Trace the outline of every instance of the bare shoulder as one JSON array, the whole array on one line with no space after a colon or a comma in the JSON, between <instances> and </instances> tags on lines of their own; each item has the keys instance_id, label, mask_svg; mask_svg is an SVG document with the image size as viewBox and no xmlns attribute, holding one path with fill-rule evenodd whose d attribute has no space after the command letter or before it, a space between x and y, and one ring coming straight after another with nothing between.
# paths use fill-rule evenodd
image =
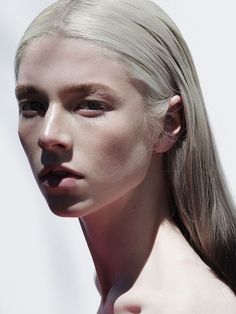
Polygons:
<instances>
[{"instance_id":1,"label":"bare shoulder","mask_svg":"<svg viewBox=\"0 0 236 314\"><path fill-rule=\"evenodd\" d=\"M219 296L215 294L211 295L210 291L205 296L201 295L181 289L177 291L172 290L167 293L163 292L156 292L152 290L139 290L134 293L125 295L118 299L114 307L114 314L154 314L158 313L167 314L207 314L236 314L236 303L232 296Z\"/></svg>"},{"instance_id":2,"label":"bare shoulder","mask_svg":"<svg viewBox=\"0 0 236 314\"><path fill-rule=\"evenodd\" d=\"M158 313L167 314L213 314L236 314L236 298L232 291L212 274L208 271L191 265L176 267L174 275L170 270L170 278L164 283L166 284L160 286L157 280L156 285L154 281L146 285L142 285L135 287L119 298L115 304L114 311L115 314L141 313L142 314L154 314Z\"/></svg>"},{"instance_id":3,"label":"bare shoulder","mask_svg":"<svg viewBox=\"0 0 236 314\"><path fill-rule=\"evenodd\" d=\"M172 274L172 285L170 278L166 288L171 294L175 294L174 300L174 304L182 309L182 311L176 313L208 314L212 313L217 314L236 314L236 297L229 287L217 278L207 266L203 267L199 267L199 265L192 263L182 263L177 266Z\"/></svg>"}]
</instances>

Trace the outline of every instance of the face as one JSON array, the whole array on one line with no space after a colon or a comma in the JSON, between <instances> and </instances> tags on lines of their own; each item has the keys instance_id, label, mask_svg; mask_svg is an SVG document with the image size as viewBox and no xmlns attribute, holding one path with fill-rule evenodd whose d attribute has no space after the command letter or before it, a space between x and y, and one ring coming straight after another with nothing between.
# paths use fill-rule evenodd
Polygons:
<instances>
[{"instance_id":1,"label":"face","mask_svg":"<svg viewBox=\"0 0 236 314\"><path fill-rule=\"evenodd\" d=\"M42 38L34 41L26 48L20 65L16 93L19 105L19 136L32 168L35 178L51 209L55 213L62 216L72 216L81 217L97 210L108 207L135 189L144 182L152 159L152 153L146 144L143 125L144 121L144 103L141 95L128 78L125 71L125 67L116 54L96 45L77 39L49 38Z\"/></svg>"}]
</instances>

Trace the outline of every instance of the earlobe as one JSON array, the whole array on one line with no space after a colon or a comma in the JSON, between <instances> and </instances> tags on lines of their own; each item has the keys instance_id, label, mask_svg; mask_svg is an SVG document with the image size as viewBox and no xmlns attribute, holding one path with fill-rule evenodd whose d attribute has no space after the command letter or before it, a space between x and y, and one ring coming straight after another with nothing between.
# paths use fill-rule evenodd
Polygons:
<instances>
[{"instance_id":1,"label":"earlobe","mask_svg":"<svg viewBox=\"0 0 236 314\"><path fill-rule=\"evenodd\" d=\"M174 145L177 141L181 133L181 132L183 125L183 120L182 100L180 95L174 95L170 100L168 110L166 115L164 119L163 130L160 135L154 147L154 151L157 153L162 153L166 152L174 146Z\"/></svg>"}]
</instances>

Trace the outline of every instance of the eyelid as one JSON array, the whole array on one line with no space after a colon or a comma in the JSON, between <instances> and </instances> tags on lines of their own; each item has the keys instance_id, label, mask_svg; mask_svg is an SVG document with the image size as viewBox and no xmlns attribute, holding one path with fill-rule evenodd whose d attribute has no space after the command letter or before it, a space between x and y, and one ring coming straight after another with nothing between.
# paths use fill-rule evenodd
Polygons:
<instances>
[{"instance_id":1,"label":"eyelid","mask_svg":"<svg viewBox=\"0 0 236 314\"><path fill-rule=\"evenodd\" d=\"M90 106L93 107L98 107L94 109L95 110L100 111L98 110L105 111L109 111L113 109L113 107L109 104L103 100L90 98L87 98L76 101L73 106L72 104L72 109L73 111L82 110L93 110L93 109L94 108L89 108Z\"/></svg>"},{"instance_id":2,"label":"eyelid","mask_svg":"<svg viewBox=\"0 0 236 314\"><path fill-rule=\"evenodd\" d=\"M106 103L104 101L92 99L86 99L82 100L79 104L79 105L82 104L86 103L89 104L96 104L102 108L105 109L107 109L111 107Z\"/></svg>"},{"instance_id":3,"label":"eyelid","mask_svg":"<svg viewBox=\"0 0 236 314\"><path fill-rule=\"evenodd\" d=\"M106 113L105 112L113 110L112 109L112 107L103 101L99 100L91 99L83 99L76 104L73 110L74 112L75 113L88 118L94 118L102 116ZM92 105L94 104L95 106ZM91 106L90 108L88 107Z\"/></svg>"},{"instance_id":4,"label":"eyelid","mask_svg":"<svg viewBox=\"0 0 236 314\"><path fill-rule=\"evenodd\" d=\"M19 114L25 118L33 118L37 116L44 116L46 110L44 105L42 102L35 100L22 100L18 103L19 109ZM35 106L36 103L36 107L32 107L30 107L34 105Z\"/></svg>"},{"instance_id":5,"label":"eyelid","mask_svg":"<svg viewBox=\"0 0 236 314\"><path fill-rule=\"evenodd\" d=\"M33 103L37 103L43 105L42 102L35 100L29 100L25 99L27 100L22 100L18 102L18 106L21 108L27 105L29 105Z\"/></svg>"}]
</instances>

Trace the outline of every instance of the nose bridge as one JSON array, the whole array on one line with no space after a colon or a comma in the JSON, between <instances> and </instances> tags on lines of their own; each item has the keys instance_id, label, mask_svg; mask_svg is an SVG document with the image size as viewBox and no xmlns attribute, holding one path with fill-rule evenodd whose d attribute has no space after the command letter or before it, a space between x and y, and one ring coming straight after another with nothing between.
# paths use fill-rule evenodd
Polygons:
<instances>
[{"instance_id":1,"label":"nose bridge","mask_svg":"<svg viewBox=\"0 0 236 314\"><path fill-rule=\"evenodd\" d=\"M43 137L49 137L54 135L52 134L57 134L62 126L61 115L62 115L61 111L62 111L57 103L53 102L55 103L49 104L49 105L48 109L44 117L44 121L42 131L41 129Z\"/></svg>"},{"instance_id":2,"label":"nose bridge","mask_svg":"<svg viewBox=\"0 0 236 314\"><path fill-rule=\"evenodd\" d=\"M59 104L55 102L50 103L46 113L43 119L43 123L41 127L39 139L39 146L49 150L58 148L68 150L71 146L71 138L68 127L68 124L66 120L66 112L64 112L64 108Z\"/></svg>"}]
</instances>

